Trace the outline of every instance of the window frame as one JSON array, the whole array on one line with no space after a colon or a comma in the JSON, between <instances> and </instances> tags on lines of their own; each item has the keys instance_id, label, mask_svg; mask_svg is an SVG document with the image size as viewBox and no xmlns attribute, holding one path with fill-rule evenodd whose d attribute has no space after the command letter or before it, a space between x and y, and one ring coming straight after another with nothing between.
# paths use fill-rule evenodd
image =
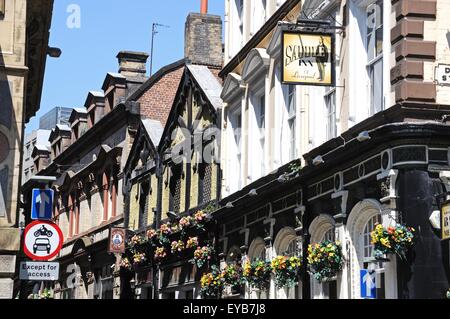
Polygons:
<instances>
[{"instance_id":1,"label":"window frame","mask_svg":"<svg viewBox=\"0 0 450 319\"><path fill-rule=\"evenodd\" d=\"M384 40L383 36L385 20L384 19L384 5L382 0L377 0L370 4L366 8L366 25L365 48L367 55L367 60L366 68L369 81L369 90L370 102L369 115L371 116L385 109L385 104L383 82L384 75L383 64L384 55L383 44ZM381 31L382 38L381 39L381 51L377 53L377 37L378 31ZM380 86L379 98L381 104L376 106L376 94L375 89L377 82ZM376 67L381 67L380 79L378 81L376 75ZM374 7L373 20L369 14L369 7ZM376 25L369 30L369 21L374 20ZM381 9L378 13L377 6ZM372 41L369 40L369 37L373 37ZM377 14L380 14L381 19ZM378 19L380 23L378 26Z\"/></svg>"},{"instance_id":2,"label":"window frame","mask_svg":"<svg viewBox=\"0 0 450 319\"><path fill-rule=\"evenodd\" d=\"M337 137L337 113L336 88L332 88L332 89L326 91L325 95L324 96L326 111L327 112L326 116L327 120L326 135L327 140L333 139L333 138Z\"/></svg>"}]
</instances>

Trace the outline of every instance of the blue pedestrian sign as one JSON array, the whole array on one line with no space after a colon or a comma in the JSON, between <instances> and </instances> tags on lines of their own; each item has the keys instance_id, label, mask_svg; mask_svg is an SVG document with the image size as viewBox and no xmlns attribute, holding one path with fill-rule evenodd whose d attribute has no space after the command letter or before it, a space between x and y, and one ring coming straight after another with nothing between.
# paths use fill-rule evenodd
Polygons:
<instances>
[{"instance_id":1,"label":"blue pedestrian sign","mask_svg":"<svg viewBox=\"0 0 450 319\"><path fill-rule=\"evenodd\" d=\"M361 271L360 269L360 280L361 294L361 298L366 299L376 299L376 274L375 270L362 269Z\"/></svg>"},{"instance_id":2,"label":"blue pedestrian sign","mask_svg":"<svg viewBox=\"0 0 450 319\"><path fill-rule=\"evenodd\" d=\"M32 199L31 220L51 220L52 218L53 205L54 191L50 189L32 189Z\"/></svg>"}]
</instances>

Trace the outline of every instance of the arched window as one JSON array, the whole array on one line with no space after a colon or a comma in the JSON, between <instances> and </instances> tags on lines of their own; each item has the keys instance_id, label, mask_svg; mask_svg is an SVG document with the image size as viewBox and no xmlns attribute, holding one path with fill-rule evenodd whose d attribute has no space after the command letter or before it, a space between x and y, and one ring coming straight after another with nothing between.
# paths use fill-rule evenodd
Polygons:
<instances>
[{"instance_id":1,"label":"arched window","mask_svg":"<svg viewBox=\"0 0 450 319\"><path fill-rule=\"evenodd\" d=\"M266 260L266 249L264 241L262 238L258 237L258 238L254 239L251 244L248 251L248 261L252 262L256 260ZM247 298L252 299L264 299L268 298L268 291L263 290L249 289L247 292Z\"/></svg>"},{"instance_id":2,"label":"arched window","mask_svg":"<svg viewBox=\"0 0 450 319\"><path fill-rule=\"evenodd\" d=\"M311 243L319 243L325 240L335 241L335 222L332 216L325 214L321 214L312 221L309 228L309 232L311 235Z\"/></svg>"},{"instance_id":3,"label":"arched window","mask_svg":"<svg viewBox=\"0 0 450 319\"><path fill-rule=\"evenodd\" d=\"M376 286L376 299L392 298L396 298L397 294L396 273L395 258L389 262L380 262L375 260L373 254L373 247L370 234L374 230L377 223L383 224L382 211L382 206L377 200L367 199L360 202L354 207L349 215L347 225L351 238L350 247L350 258L351 262L350 269L350 277L351 286L350 296L353 298L361 298L360 275L360 270L365 269L369 270L375 278Z\"/></svg>"},{"instance_id":4,"label":"arched window","mask_svg":"<svg viewBox=\"0 0 450 319\"><path fill-rule=\"evenodd\" d=\"M366 225L365 224L364 230L362 235L364 243L364 260L368 260L373 259L373 247L374 247L371 243L371 232L375 229L375 225L381 223L381 216L382 215L378 214L370 218Z\"/></svg>"},{"instance_id":5,"label":"arched window","mask_svg":"<svg viewBox=\"0 0 450 319\"><path fill-rule=\"evenodd\" d=\"M275 252L277 255L294 256L301 256L301 246L298 238L295 231L292 227L286 227L280 230L275 239L274 244Z\"/></svg>"},{"instance_id":6,"label":"arched window","mask_svg":"<svg viewBox=\"0 0 450 319\"><path fill-rule=\"evenodd\" d=\"M226 263L228 264L232 264L241 263L242 256L240 248L236 246L233 246L233 247L229 249L226 259Z\"/></svg>"},{"instance_id":7,"label":"arched window","mask_svg":"<svg viewBox=\"0 0 450 319\"><path fill-rule=\"evenodd\" d=\"M331 228L325 232L323 239L323 241L331 241L331 242L335 241L335 233L334 226L331 225L332 228Z\"/></svg>"},{"instance_id":8,"label":"arched window","mask_svg":"<svg viewBox=\"0 0 450 319\"><path fill-rule=\"evenodd\" d=\"M265 244L262 238L255 238L249 248L249 250L248 257L250 261L254 261L258 259L261 260L265 260L266 258Z\"/></svg>"},{"instance_id":9,"label":"arched window","mask_svg":"<svg viewBox=\"0 0 450 319\"><path fill-rule=\"evenodd\" d=\"M292 227L285 227L279 231L275 239L274 244L275 251L276 255L287 256L301 256L301 244L300 240L295 231ZM276 298L281 299L297 299L301 298L301 283L295 287L289 288L282 288L276 290Z\"/></svg>"},{"instance_id":10,"label":"arched window","mask_svg":"<svg viewBox=\"0 0 450 319\"><path fill-rule=\"evenodd\" d=\"M298 244L297 239L292 239L288 245L287 249L285 250L284 255L289 256L298 256L299 254Z\"/></svg>"},{"instance_id":11,"label":"arched window","mask_svg":"<svg viewBox=\"0 0 450 319\"><path fill-rule=\"evenodd\" d=\"M309 231L311 235L311 244L319 243L326 240L331 241L335 241L335 222L332 216L327 214L321 214L314 219L309 227ZM337 299L337 280L335 279L326 282L320 283L311 276L311 297L315 299Z\"/></svg>"}]
</instances>

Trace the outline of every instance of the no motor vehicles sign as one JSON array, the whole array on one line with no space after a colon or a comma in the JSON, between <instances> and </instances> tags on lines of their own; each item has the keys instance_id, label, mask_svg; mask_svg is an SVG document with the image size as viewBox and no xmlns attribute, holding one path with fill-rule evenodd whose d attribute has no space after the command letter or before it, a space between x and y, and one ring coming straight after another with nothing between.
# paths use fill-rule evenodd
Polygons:
<instances>
[{"instance_id":1,"label":"no motor vehicles sign","mask_svg":"<svg viewBox=\"0 0 450 319\"><path fill-rule=\"evenodd\" d=\"M24 235L24 251L27 256L36 261L47 261L55 257L61 249L63 242L63 236L60 227L52 222L36 221L30 224L25 228Z\"/></svg>"}]
</instances>

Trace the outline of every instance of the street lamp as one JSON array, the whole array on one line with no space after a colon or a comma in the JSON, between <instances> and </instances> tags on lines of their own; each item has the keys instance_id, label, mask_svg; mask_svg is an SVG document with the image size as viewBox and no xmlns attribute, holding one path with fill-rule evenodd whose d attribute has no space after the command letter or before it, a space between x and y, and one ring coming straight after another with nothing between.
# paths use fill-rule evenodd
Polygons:
<instances>
[{"instance_id":1,"label":"street lamp","mask_svg":"<svg viewBox=\"0 0 450 319\"><path fill-rule=\"evenodd\" d=\"M130 281L130 285L132 292L133 300L135 297L136 282L134 278L133 277Z\"/></svg>"}]
</instances>

